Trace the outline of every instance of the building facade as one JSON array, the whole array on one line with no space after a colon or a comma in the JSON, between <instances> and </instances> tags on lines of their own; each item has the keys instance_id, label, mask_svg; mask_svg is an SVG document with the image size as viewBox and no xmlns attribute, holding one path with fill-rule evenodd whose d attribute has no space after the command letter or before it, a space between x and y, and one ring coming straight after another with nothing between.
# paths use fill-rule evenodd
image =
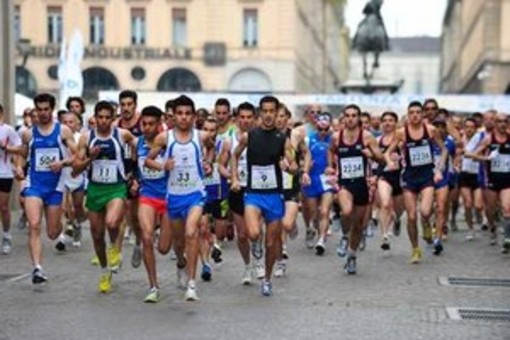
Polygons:
<instances>
[{"instance_id":1,"label":"building facade","mask_svg":"<svg viewBox=\"0 0 510 340\"><path fill-rule=\"evenodd\" d=\"M372 86L384 89L391 88L400 94L432 95L438 93L440 78L440 57L441 49L440 39L436 37L417 36L415 37L402 37L390 38L390 51L384 52L380 57L380 67L374 71L374 77L371 81ZM357 53L352 53L350 57L350 67L349 80L343 87L354 89L358 88L362 89L365 85L365 81L363 77L363 60L361 55ZM368 67L372 66L372 56L368 60Z\"/></svg>"},{"instance_id":2,"label":"building facade","mask_svg":"<svg viewBox=\"0 0 510 340\"><path fill-rule=\"evenodd\" d=\"M343 24L344 1L338 0L311 1L307 0L15 0L15 38L19 43L17 60L17 87L19 91L30 96L36 91L58 92L58 60L61 43L77 29L81 32L85 45L85 54L81 64L84 81L84 97L94 99L99 90L135 89L141 91L217 91L240 92L334 92L346 77L349 50L348 31Z\"/></svg>"},{"instance_id":3,"label":"building facade","mask_svg":"<svg viewBox=\"0 0 510 340\"><path fill-rule=\"evenodd\" d=\"M443 22L441 68L441 90L445 93L473 93L496 94L510 94L510 26L508 22L510 18L510 0L449 0Z\"/></svg>"}]
</instances>

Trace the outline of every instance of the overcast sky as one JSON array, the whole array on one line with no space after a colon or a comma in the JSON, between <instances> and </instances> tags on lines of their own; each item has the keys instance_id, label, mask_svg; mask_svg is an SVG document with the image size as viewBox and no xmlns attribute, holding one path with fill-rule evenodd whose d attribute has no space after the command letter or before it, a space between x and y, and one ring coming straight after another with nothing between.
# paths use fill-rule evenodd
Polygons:
<instances>
[{"instance_id":1,"label":"overcast sky","mask_svg":"<svg viewBox=\"0 0 510 340\"><path fill-rule=\"evenodd\" d=\"M447 2L447 0L384 0L382 11L382 15L385 22L386 28L390 37L397 37L421 35L434 36L439 36L441 33L441 26ZM358 23L362 20L363 16L362 11L368 0L347 0L347 8L345 14L346 21L351 31L351 36L355 33Z\"/></svg>"}]
</instances>

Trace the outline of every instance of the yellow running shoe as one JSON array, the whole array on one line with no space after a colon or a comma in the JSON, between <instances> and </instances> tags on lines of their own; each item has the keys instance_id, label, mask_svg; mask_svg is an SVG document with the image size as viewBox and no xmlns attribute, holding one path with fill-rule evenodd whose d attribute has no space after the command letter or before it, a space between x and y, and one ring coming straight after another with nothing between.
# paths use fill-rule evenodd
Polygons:
<instances>
[{"instance_id":1,"label":"yellow running shoe","mask_svg":"<svg viewBox=\"0 0 510 340\"><path fill-rule=\"evenodd\" d=\"M115 272L119 270L122 264L121 256L118 247L114 245L111 245L108 249L107 259L108 261L108 265L113 272Z\"/></svg>"},{"instance_id":2,"label":"yellow running shoe","mask_svg":"<svg viewBox=\"0 0 510 340\"><path fill-rule=\"evenodd\" d=\"M433 240L433 234L432 229L429 223L430 222L423 222L423 239L429 244L431 244Z\"/></svg>"},{"instance_id":3,"label":"yellow running shoe","mask_svg":"<svg viewBox=\"0 0 510 340\"><path fill-rule=\"evenodd\" d=\"M111 285L112 273L109 271L110 272L101 274L98 286L99 292L104 293L109 293L111 290Z\"/></svg>"},{"instance_id":4,"label":"yellow running shoe","mask_svg":"<svg viewBox=\"0 0 510 340\"><path fill-rule=\"evenodd\" d=\"M99 259L97 255L94 255L91 260L91 265L98 266L100 264Z\"/></svg>"},{"instance_id":5,"label":"yellow running shoe","mask_svg":"<svg viewBox=\"0 0 510 340\"><path fill-rule=\"evenodd\" d=\"M410 263L413 264L417 264L421 262L422 258L422 250L418 247L413 249L412 255Z\"/></svg>"}]
</instances>

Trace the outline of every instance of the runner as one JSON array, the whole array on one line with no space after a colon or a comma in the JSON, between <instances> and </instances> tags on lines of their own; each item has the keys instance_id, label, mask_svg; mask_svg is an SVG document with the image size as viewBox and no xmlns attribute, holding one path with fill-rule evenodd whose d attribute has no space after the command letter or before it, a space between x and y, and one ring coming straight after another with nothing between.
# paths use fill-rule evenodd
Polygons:
<instances>
[{"instance_id":1,"label":"runner","mask_svg":"<svg viewBox=\"0 0 510 340\"><path fill-rule=\"evenodd\" d=\"M281 220L284 215L284 206L281 194L283 190L282 175L282 170L297 171L297 166L293 157L291 143L282 132L276 129L275 125L279 104L278 99L272 96L264 96L260 101L261 126L243 134L234 152L234 159L231 172L232 176L232 188L235 192L240 190L240 180L238 176L238 163L241 155L246 148L248 171L245 200L245 216L246 226L250 239L254 242L259 239L261 232L260 219L264 219L266 225L265 242L266 253L265 262L265 277L261 285L262 296L272 296L272 288L271 277L274 264L281 252L281 235L282 231ZM289 165L288 169L282 169L279 162L284 157Z\"/></svg>"},{"instance_id":2,"label":"runner","mask_svg":"<svg viewBox=\"0 0 510 340\"><path fill-rule=\"evenodd\" d=\"M38 95L33 99L37 111L38 121L37 126L24 132L22 138L22 154L28 157L28 167L27 184L22 194L25 198L25 209L29 225L29 249L34 268L32 274L32 283L36 285L46 282L47 278L42 268L42 245L40 235L41 223L43 211L46 219L47 235L53 241L60 235L62 228L61 220L63 193L63 184L62 168L71 165L72 158L64 159L64 145L66 145L72 155L76 153L76 146L72 132L68 127L54 121L53 114L56 102L54 97L49 94L43 93Z\"/></svg>"},{"instance_id":3,"label":"runner","mask_svg":"<svg viewBox=\"0 0 510 340\"><path fill-rule=\"evenodd\" d=\"M447 151L442 140L434 127L424 122L423 109L420 102L414 101L408 105L407 122L404 127L397 130L396 140L388 147L386 154L390 156L401 142L404 153L405 164L402 179L402 185L404 192L404 203L408 219L407 227L412 249L411 263L415 264L421 262L423 254L418 242L417 215L417 205L418 197L421 196L420 210L423 227L423 237L428 242L432 242L432 230L429 220L431 215L434 195L434 184L440 182L447 157ZM435 166L432 154L432 145L434 141L442 152ZM395 167L395 163L389 166Z\"/></svg>"},{"instance_id":4,"label":"runner","mask_svg":"<svg viewBox=\"0 0 510 340\"><path fill-rule=\"evenodd\" d=\"M400 183L401 165L401 156L400 147L388 157L395 163L391 163L386 166L379 166L377 172L378 176L377 187L380 206L379 214L379 218L382 236L381 249L386 251L391 249L390 240L391 231L397 237L400 233L400 217L403 211L402 188ZM396 137L396 132L398 121L398 116L395 112L387 111L382 114L382 134L378 141L381 152L386 152L388 147ZM391 225L393 225L393 231L389 230ZM395 167L390 167L395 164Z\"/></svg>"},{"instance_id":5,"label":"runner","mask_svg":"<svg viewBox=\"0 0 510 340\"><path fill-rule=\"evenodd\" d=\"M253 277L253 270L257 277L261 277L265 274L260 258L257 258L252 268L250 252L250 244L244 216L245 210L244 198L247 182L247 163L246 150L240 156L237 165L237 176L239 187L238 191L230 190L228 199L229 207L233 215L233 219L237 237L237 245L245 266L244 272L242 278L242 285L251 285ZM223 144L219 159L219 168L221 173L231 172L232 167L230 166L233 160L233 153L243 135L247 134L254 127L256 116L254 106L248 102L244 102L239 105L237 109L236 124L236 131L231 138L227 138ZM219 230L217 230L217 238L220 238ZM229 180L232 181L232 177L229 175Z\"/></svg>"},{"instance_id":6,"label":"runner","mask_svg":"<svg viewBox=\"0 0 510 340\"><path fill-rule=\"evenodd\" d=\"M14 161L17 165L19 156L11 153L11 148L19 149L21 145L21 139L12 126L5 123L4 118L5 114L3 106L0 103L0 209L3 231L1 249L2 255L7 255L11 253L12 248L11 221L11 217L9 203L10 195L12 188L15 168L13 166Z\"/></svg>"},{"instance_id":7,"label":"runner","mask_svg":"<svg viewBox=\"0 0 510 340\"><path fill-rule=\"evenodd\" d=\"M506 254L510 252L510 181L507 180L510 173L510 135L507 131L508 127L508 117L502 113L498 113L495 117L495 126L490 133L489 132L473 153L466 153L465 157L471 158L481 161L488 161L487 173L488 183L488 189L486 193L485 200L488 219L492 234L491 236L492 240L491 244L495 244L497 237L494 221L496 211L499 202L503 215L504 239L501 250L502 253ZM484 156L486 151L488 151L488 155Z\"/></svg>"},{"instance_id":8,"label":"runner","mask_svg":"<svg viewBox=\"0 0 510 340\"><path fill-rule=\"evenodd\" d=\"M155 303L160 300L160 292L157 277L156 262L154 254L154 233L158 224L159 227L158 249L160 253L165 254L170 250L172 241L170 225L166 209L166 187L168 180L168 173L164 168L160 171L151 169L144 165L145 160L153 145L156 137L161 128L163 112L158 108L154 106L148 106L143 109L141 113L142 118L141 123L143 135L138 138L136 144L136 153L138 176L140 185L138 202L138 217L142 233L143 259L147 271L149 282L149 289L147 294L144 299L144 302ZM162 151L156 158L156 162L160 163L163 168L165 165L164 154Z\"/></svg>"},{"instance_id":9,"label":"runner","mask_svg":"<svg viewBox=\"0 0 510 340\"><path fill-rule=\"evenodd\" d=\"M196 114L194 103L189 97L182 95L174 100L174 109L175 125L172 130L163 132L157 136L145 162L146 167L162 171L160 163L154 161L163 149L166 157L171 159L171 163L167 189L167 207L173 235L176 241L185 239L185 247L188 279L185 297L186 301L198 301L196 282L196 274L199 251L199 229L200 219L202 215L205 197L205 190L203 182L204 173L207 174L211 172L211 161L214 155L214 142L208 133L197 131L194 127L194 121ZM181 257L180 250L175 248L176 256ZM208 150L204 156L203 148Z\"/></svg>"},{"instance_id":10,"label":"runner","mask_svg":"<svg viewBox=\"0 0 510 340\"><path fill-rule=\"evenodd\" d=\"M113 106L108 101L100 101L95 105L94 112L97 124L96 129L81 133L78 149L78 153L73 164L73 177L89 168L89 180L86 203L92 238L96 255L98 257L102 272L97 289L102 293L107 293L111 291L112 272L116 272L122 264L118 242L120 225L124 216L124 206L127 195L127 182L132 174L127 172L124 166L124 145L134 146L134 138L129 131L118 128L113 125L115 114ZM110 243L107 256L106 252L105 231L109 232Z\"/></svg>"},{"instance_id":11,"label":"runner","mask_svg":"<svg viewBox=\"0 0 510 340\"><path fill-rule=\"evenodd\" d=\"M351 104L346 106L343 111L344 129L334 136L330 148L328 160L329 166L326 170L326 175L335 175L335 168L338 168L338 178L337 182L340 188L338 198L342 213L342 224L345 234L349 234L348 240L347 259L344 269L347 274L353 275L357 273L356 258L364 227L362 223L369 203L369 189L367 181L368 167L368 158L373 158L376 162L385 163L384 156L379 149L377 142L370 132L361 128L361 109L356 105Z\"/></svg>"}]
</instances>

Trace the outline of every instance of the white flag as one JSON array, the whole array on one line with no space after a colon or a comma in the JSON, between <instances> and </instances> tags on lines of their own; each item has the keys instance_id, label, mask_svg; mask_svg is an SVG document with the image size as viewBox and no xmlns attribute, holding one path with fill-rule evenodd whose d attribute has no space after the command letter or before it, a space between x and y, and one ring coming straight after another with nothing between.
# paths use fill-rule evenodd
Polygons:
<instances>
[{"instance_id":1,"label":"white flag","mask_svg":"<svg viewBox=\"0 0 510 340\"><path fill-rule=\"evenodd\" d=\"M80 64L84 54L84 49L83 38L79 30L75 30L69 44L64 62L65 68L65 74L61 83L61 88L60 99L61 107L65 105L67 98L71 96L81 96L83 91L83 77Z\"/></svg>"}]
</instances>

